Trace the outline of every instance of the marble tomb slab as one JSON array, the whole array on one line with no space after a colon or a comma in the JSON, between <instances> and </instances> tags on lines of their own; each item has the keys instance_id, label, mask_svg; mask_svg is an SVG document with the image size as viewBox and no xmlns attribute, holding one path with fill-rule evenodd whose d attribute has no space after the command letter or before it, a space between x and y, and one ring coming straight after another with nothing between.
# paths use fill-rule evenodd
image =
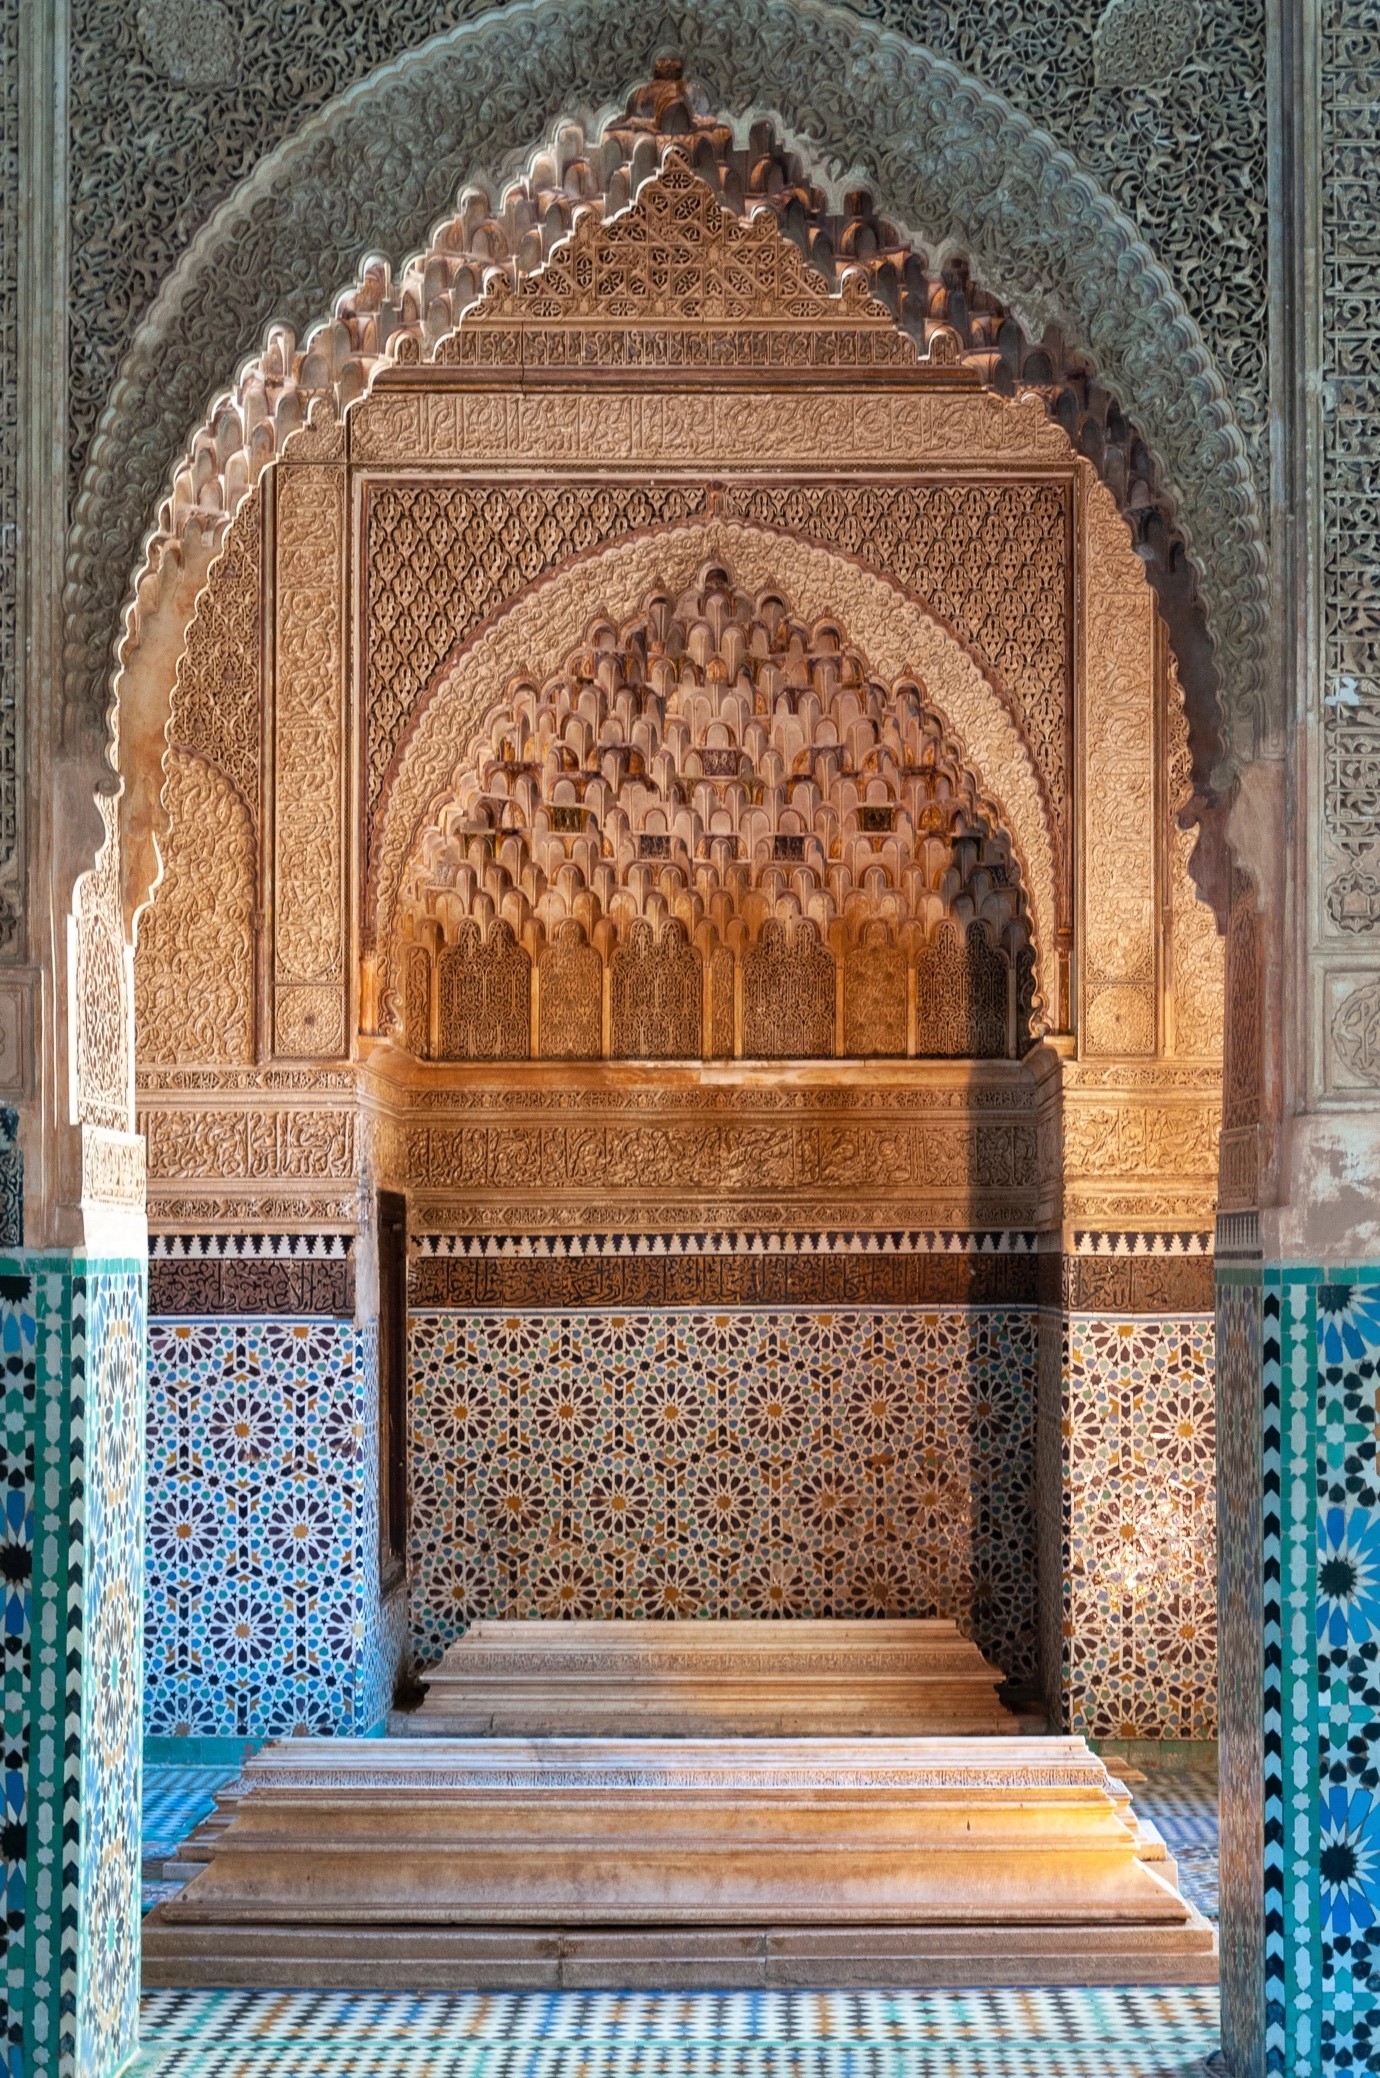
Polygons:
<instances>
[{"instance_id":1,"label":"marble tomb slab","mask_svg":"<svg viewBox=\"0 0 1380 2078\"><path fill-rule=\"evenodd\" d=\"M1127 1793L1080 1738L964 1739L308 1740L283 1741L254 1757L208 1835L204 1870L144 1922L145 1981L151 1985L265 1985L378 1988L1095 1983L1205 1983L1217 1976L1213 1929L1179 1894L1163 1840L1133 1815Z\"/></svg>"},{"instance_id":2,"label":"marble tomb slab","mask_svg":"<svg viewBox=\"0 0 1380 2078\"><path fill-rule=\"evenodd\" d=\"M399 1736L722 1736L1018 1734L1020 1726L997 1698L1002 1675L951 1620L642 1620L593 1621L484 1620L474 1624L427 1676L428 1692L418 1712L394 1715L389 1728Z\"/></svg>"}]
</instances>

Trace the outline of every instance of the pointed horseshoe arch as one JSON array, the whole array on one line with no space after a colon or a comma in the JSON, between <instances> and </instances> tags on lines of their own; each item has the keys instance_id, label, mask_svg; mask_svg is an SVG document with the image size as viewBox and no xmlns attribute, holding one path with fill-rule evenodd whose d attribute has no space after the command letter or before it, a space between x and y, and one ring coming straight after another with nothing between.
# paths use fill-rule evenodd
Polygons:
<instances>
[{"instance_id":1,"label":"pointed horseshoe arch","mask_svg":"<svg viewBox=\"0 0 1380 2078\"><path fill-rule=\"evenodd\" d=\"M1131 406L1203 589L1230 747L1247 756L1264 725L1265 556L1245 447L1222 381L1176 289L1126 216L1050 137L998 95L909 40L814 0L703 0L688 64L701 92L742 140L766 117L831 197L865 181L913 237L942 252L962 247L982 284L1019 314L1031 335L1057 325L1107 387ZM367 252L407 253L422 245L464 181L514 169L562 117L581 119L590 133L684 36L684 21L666 10L629 10L618 0L524 0L448 31L344 94L263 161L210 220L164 287L129 352L96 438L75 514L68 578L67 700L111 728L111 676L126 586L191 428L275 320L304 333L323 319ZM1200 781L1207 782L1219 729L1211 685L1194 731Z\"/></svg>"}]
</instances>

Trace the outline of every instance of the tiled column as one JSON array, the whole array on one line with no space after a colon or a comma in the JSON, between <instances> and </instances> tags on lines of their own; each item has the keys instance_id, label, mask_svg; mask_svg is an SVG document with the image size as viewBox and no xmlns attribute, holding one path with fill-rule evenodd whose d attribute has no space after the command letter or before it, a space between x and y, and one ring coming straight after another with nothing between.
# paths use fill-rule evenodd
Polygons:
<instances>
[{"instance_id":1,"label":"tiled column","mask_svg":"<svg viewBox=\"0 0 1380 2078\"><path fill-rule=\"evenodd\" d=\"M1262 1728L1264 1779L1265 2069L1290 2074L1374 2071L1380 2056L1380 1477L1380 1266L1318 1269L1292 1264L1266 1267L1262 1281L1264 1682Z\"/></svg>"},{"instance_id":2,"label":"tiled column","mask_svg":"<svg viewBox=\"0 0 1380 2078\"><path fill-rule=\"evenodd\" d=\"M101 2078L120 2069L135 2047L140 1899L140 1729L145 1265L82 1255L17 1251L0 1256L0 1337L4 1378L5 1812L7 2078Z\"/></svg>"},{"instance_id":3,"label":"tiled column","mask_svg":"<svg viewBox=\"0 0 1380 2078\"><path fill-rule=\"evenodd\" d=\"M155 1738L178 1736L241 1742L297 1732L360 1735L377 1730L388 1711L406 1611L381 1600L378 1540L378 1333L375 1319L355 1317L354 1259L343 1236L157 1237L153 1243L149 1342L146 1733Z\"/></svg>"},{"instance_id":4,"label":"tiled column","mask_svg":"<svg viewBox=\"0 0 1380 2078\"><path fill-rule=\"evenodd\" d=\"M1064 1308L1041 1314L1038 1460L1042 1682L1051 1716L1062 1728L1094 1738L1208 1740L1216 1736L1213 1333L1211 1263L1201 1235L1099 1234L1075 1237L1085 1251L1064 1259Z\"/></svg>"},{"instance_id":5,"label":"tiled column","mask_svg":"<svg viewBox=\"0 0 1380 2078\"><path fill-rule=\"evenodd\" d=\"M1262 1700L1265 1677L1262 1552L1262 1285L1259 1264L1227 1264L1218 1259L1217 1277L1218 1520L1220 1872L1221 1899L1220 1954L1224 2054L1234 2078L1258 2078L1263 2071L1264 1981L1265 1960ZM1278 1629L1272 1643L1277 1685Z\"/></svg>"}]
</instances>

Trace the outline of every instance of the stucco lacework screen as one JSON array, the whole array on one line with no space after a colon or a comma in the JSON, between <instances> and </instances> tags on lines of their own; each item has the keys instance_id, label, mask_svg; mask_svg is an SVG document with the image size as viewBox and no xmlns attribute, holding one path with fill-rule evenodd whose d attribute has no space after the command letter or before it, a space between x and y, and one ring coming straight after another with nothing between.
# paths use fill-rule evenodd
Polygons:
<instances>
[{"instance_id":1,"label":"stucco lacework screen","mask_svg":"<svg viewBox=\"0 0 1380 2078\"><path fill-rule=\"evenodd\" d=\"M316 341L275 337L250 385L276 436L247 461L170 687L163 881L141 925L136 962L138 1095L151 1176L150 1713L159 1728L231 1733L376 1722L402 1651L430 1659L476 1613L950 1613L1077 1729L1205 1735L1214 1725L1211 1226L1219 1116L1222 972L1210 916L1194 905L1176 813L1190 782L1181 697L1150 589L1112 498L1036 397L991 394L943 324L901 329L860 272L821 277L716 157L637 119L565 237L526 238L531 184L491 207L471 198L426 262L426 312L367 282ZM408 1198L408 1580L380 1578L375 1190ZM135 627L125 661L130 697L150 698L160 663Z\"/></svg>"}]
</instances>

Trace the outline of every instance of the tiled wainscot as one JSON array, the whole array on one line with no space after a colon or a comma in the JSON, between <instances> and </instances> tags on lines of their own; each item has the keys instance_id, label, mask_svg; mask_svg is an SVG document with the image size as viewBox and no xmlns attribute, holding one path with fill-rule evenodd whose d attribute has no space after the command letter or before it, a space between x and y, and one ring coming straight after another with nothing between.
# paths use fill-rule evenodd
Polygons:
<instances>
[{"instance_id":1,"label":"tiled wainscot","mask_svg":"<svg viewBox=\"0 0 1380 2078\"><path fill-rule=\"evenodd\" d=\"M377 1324L345 1317L239 1316L209 1310L181 1317L157 1315L150 1324L146 1600L146 1732L156 1737L249 1738L309 1731L360 1734L377 1728L388 1708L401 1641L395 1612L384 1609L378 1581ZM168 1243L152 1263L154 1302L187 1301L200 1282L210 1304L243 1293L243 1280L216 1258L193 1257L191 1276L168 1275ZM309 1290L352 1301L354 1283L283 1254L254 1268L255 1283L290 1306Z\"/></svg>"}]
</instances>

